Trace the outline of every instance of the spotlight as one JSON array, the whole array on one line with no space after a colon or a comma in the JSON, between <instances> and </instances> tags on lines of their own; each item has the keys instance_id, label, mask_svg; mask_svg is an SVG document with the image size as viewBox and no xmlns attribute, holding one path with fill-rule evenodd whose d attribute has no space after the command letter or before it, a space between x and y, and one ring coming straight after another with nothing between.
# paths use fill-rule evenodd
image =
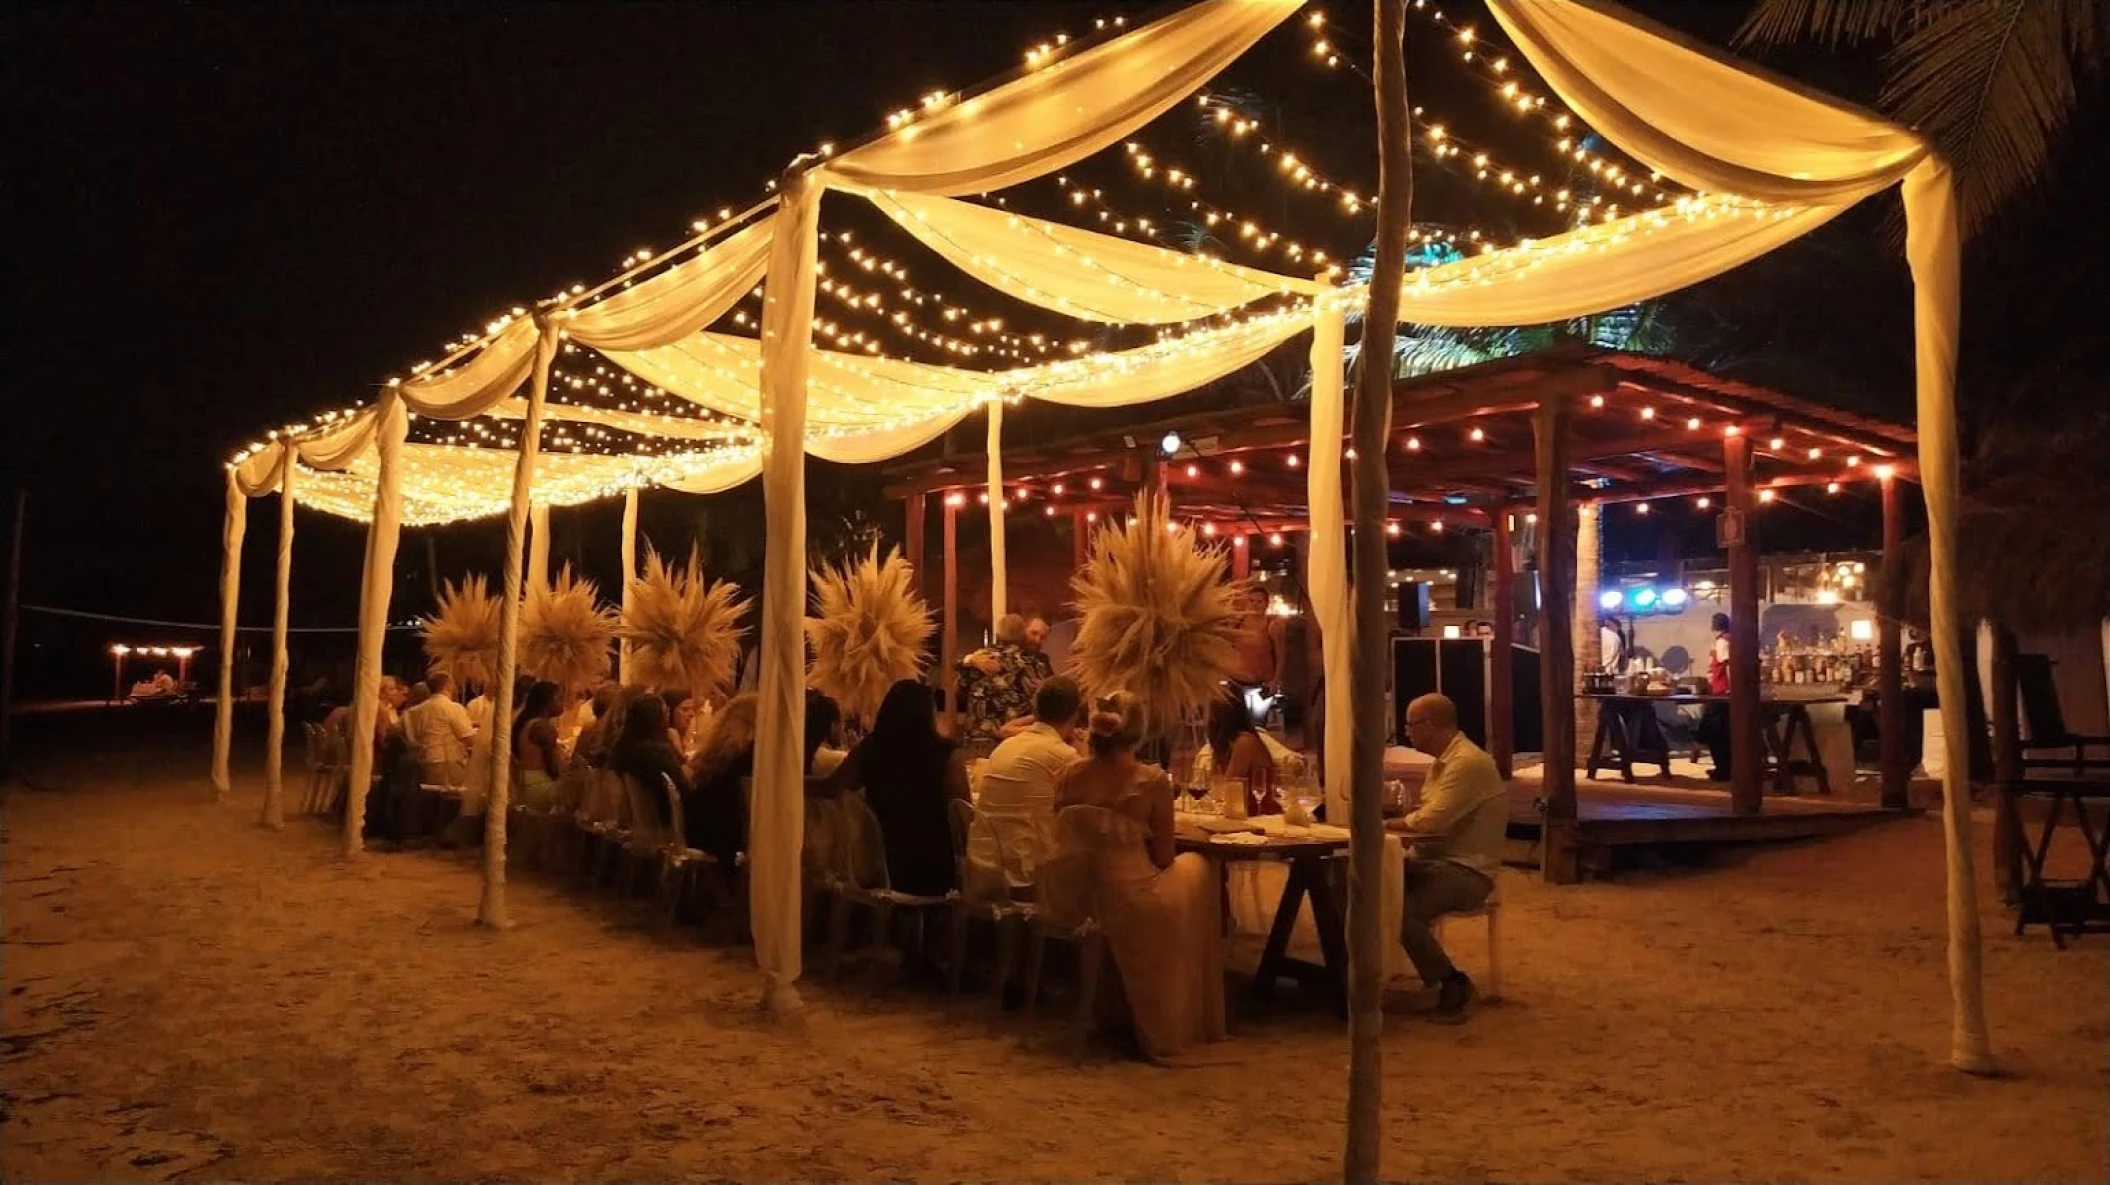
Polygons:
<instances>
[{"instance_id":1,"label":"spotlight","mask_svg":"<svg viewBox=\"0 0 2110 1185\"><path fill-rule=\"evenodd\" d=\"M1618 590L1606 590L1601 593L1598 601L1600 608L1606 611L1616 611L1622 607L1625 599L1624 594Z\"/></svg>"},{"instance_id":2,"label":"spotlight","mask_svg":"<svg viewBox=\"0 0 2110 1185\"><path fill-rule=\"evenodd\" d=\"M1165 456L1169 457L1174 456L1180 451L1182 444L1181 436L1175 431L1168 431L1161 440L1160 447Z\"/></svg>"},{"instance_id":3,"label":"spotlight","mask_svg":"<svg viewBox=\"0 0 2110 1185\"><path fill-rule=\"evenodd\" d=\"M1654 607L1658 600L1658 593L1654 588L1644 587L1635 591L1632 595L1632 601L1636 608L1646 610Z\"/></svg>"},{"instance_id":4,"label":"spotlight","mask_svg":"<svg viewBox=\"0 0 2110 1185\"><path fill-rule=\"evenodd\" d=\"M1674 610L1681 609L1689 602L1689 593L1680 586L1662 591L1660 602L1664 608Z\"/></svg>"}]
</instances>

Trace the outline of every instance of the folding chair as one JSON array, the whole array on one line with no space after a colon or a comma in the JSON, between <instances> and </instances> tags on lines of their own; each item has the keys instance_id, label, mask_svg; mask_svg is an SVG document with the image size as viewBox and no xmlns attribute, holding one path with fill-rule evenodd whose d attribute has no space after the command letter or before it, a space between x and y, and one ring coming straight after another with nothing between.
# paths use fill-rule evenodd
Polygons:
<instances>
[{"instance_id":1,"label":"folding chair","mask_svg":"<svg viewBox=\"0 0 2110 1185\"><path fill-rule=\"evenodd\" d=\"M2029 737L2021 742L2025 768L2069 768L2077 777L2092 769L2110 768L2110 757L2090 756L2087 751L2090 746L2110 746L2110 736L2072 734L2065 722L2049 656L2040 654L2016 655L2015 670ZM2071 750L2071 758L2029 758L2031 750Z\"/></svg>"},{"instance_id":2,"label":"folding chair","mask_svg":"<svg viewBox=\"0 0 2110 1185\"><path fill-rule=\"evenodd\" d=\"M1026 829L1025 823L977 813L969 802L952 802L959 889L954 906L948 989L955 994L959 992L966 962L971 922L984 919L992 925L996 942L990 989L993 998L999 1001L1015 970L1020 933L1033 914L1032 900L1019 898L1012 886L1029 879L1019 841ZM994 852L997 862L993 868L971 864L972 851Z\"/></svg>"}]
</instances>

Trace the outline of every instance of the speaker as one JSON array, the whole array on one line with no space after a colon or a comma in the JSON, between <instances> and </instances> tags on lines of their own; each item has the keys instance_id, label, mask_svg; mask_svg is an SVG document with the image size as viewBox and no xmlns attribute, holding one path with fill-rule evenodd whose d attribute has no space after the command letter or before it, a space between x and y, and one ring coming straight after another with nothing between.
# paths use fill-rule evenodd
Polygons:
<instances>
[{"instance_id":1,"label":"speaker","mask_svg":"<svg viewBox=\"0 0 2110 1185\"><path fill-rule=\"evenodd\" d=\"M1463 611L1479 610L1480 591L1486 570L1483 564L1476 558L1457 569L1454 608Z\"/></svg>"},{"instance_id":2,"label":"speaker","mask_svg":"<svg viewBox=\"0 0 2110 1185\"><path fill-rule=\"evenodd\" d=\"M1395 590L1399 629L1417 633L1427 628L1431 613L1431 584L1424 582L1414 582L1400 585Z\"/></svg>"}]
</instances>

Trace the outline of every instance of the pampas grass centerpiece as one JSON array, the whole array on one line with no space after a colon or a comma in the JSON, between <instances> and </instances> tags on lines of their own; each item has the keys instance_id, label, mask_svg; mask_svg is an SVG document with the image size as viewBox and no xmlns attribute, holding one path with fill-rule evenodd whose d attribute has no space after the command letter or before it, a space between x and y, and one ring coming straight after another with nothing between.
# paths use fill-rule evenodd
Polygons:
<instances>
[{"instance_id":1,"label":"pampas grass centerpiece","mask_svg":"<svg viewBox=\"0 0 2110 1185\"><path fill-rule=\"evenodd\" d=\"M522 608L518 642L518 659L521 669L539 679L550 681L567 690L591 685L606 676L617 628L616 615L600 603L594 582L575 577L567 564L548 587L531 587Z\"/></svg>"},{"instance_id":2,"label":"pampas grass centerpiece","mask_svg":"<svg viewBox=\"0 0 2110 1185\"><path fill-rule=\"evenodd\" d=\"M1092 536L1089 561L1071 580L1081 621L1070 651L1069 671L1094 696L1126 689L1141 699L1149 732L1155 736L1180 721L1200 714L1224 694L1223 683L1235 667L1240 613L1235 589L1227 580L1227 555L1219 548L1202 548L1190 530L1170 520L1166 498L1145 494L1137 497L1134 517L1126 525L1105 524Z\"/></svg>"},{"instance_id":3,"label":"pampas grass centerpiece","mask_svg":"<svg viewBox=\"0 0 2110 1185\"><path fill-rule=\"evenodd\" d=\"M472 574L458 583L448 581L440 595L436 611L423 626L423 644L430 673L445 673L460 687L490 688L495 680L500 647L500 600L489 593L485 576Z\"/></svg>"},{"instance_id":4,"label":"pampas grass centerpiece","mask_svg":"<svg viewBox=\"0 0 2110 1185\"><path fill-rule=\"evenodd\" d=\"M746 630L743 622L752 602L739 598L737 586L727 581L709 582L703 575L699 553L693 546L685 567L675 567L649 548L643 574L631 580L630 605L623 615L620 635L631 647L631 681L639 685L687 691L696 696L706 696L730 686Z\"/></svg>"},{"instance_id":5,"label":"pampas grass centerpiece","mask_svg":"<svg viewBox=\"0 0 2110 1185\"><path fill-rule=\"evenodd\" d=\"M915 593L912 568L895 549L882 562L876 543L865 558L821 567L808 573L816 615L804 620L811 656L808 685L833 698L847 718L869 721L889 688L899 680L920 677L926 661L925 647L935 628L928 605Z\"/></svg>"}]
</instances>

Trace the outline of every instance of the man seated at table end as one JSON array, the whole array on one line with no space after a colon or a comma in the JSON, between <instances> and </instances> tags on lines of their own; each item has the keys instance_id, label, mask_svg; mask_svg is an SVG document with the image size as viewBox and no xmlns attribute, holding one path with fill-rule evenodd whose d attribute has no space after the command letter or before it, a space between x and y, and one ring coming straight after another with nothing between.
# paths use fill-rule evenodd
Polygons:
<instances>
[{"instance_id":1,"label":"man seated at table end","mask_svg":"<svg viewBox=\"0 0 2110 1185\"><path fill-rule=\"evenodd\" d=\"M1437 758L1425 775L1420 808L1390 826L1407 834L1417 850L1406 860L1400 940L1424 983L1439 989L1438 1005L1431 1019L1444 1023L1461 1023L1475 991L1471 979L1453 965L1435 936L1432 924L1439 916L1479 908L1492 893L1506 838L1508 811L1506 788L1490 756L1459 731L1456 704L1441 694L1419 696L1406 707L1405 722L1412 747Z\"/></svg>"}]
</instances>

